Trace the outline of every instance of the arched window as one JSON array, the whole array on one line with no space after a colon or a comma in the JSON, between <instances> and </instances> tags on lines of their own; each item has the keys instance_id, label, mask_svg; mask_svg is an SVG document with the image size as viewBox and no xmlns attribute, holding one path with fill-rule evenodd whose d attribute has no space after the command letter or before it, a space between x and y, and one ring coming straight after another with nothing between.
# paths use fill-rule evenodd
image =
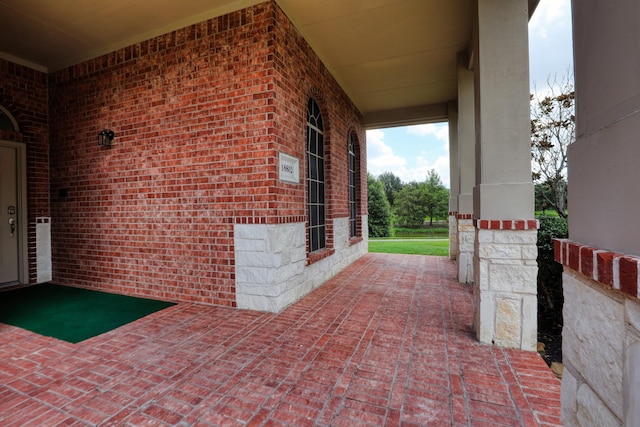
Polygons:
<instances>
[{"instance_id":1,"label":"arched window","mask_svg":"<svg viewBox=\"0 0 640 427\"><path fill-rule=\"evenodd\" d=\"M309 253L322 249L326 247L325 193L324 154L324 144L323 123L319 107L315 100L309 98L307 113L307 181L308 205L308 225Z\"/></svg>"},{"instance_id":2,"label":"arched window","mask_svg":"<svg viewBox=\"0 0 640 427\"><path fill-rule=\"evenodd\" d=\"M2 130L18 132L18 127L16 121L6 109L0 105L0 130Z\"/></svg>"},{"instance_id":3,"label":"arched window","mask_svg":"<svg viewBox=\"0 0 640 427\"><path fill-rule=\"evenodd\" d=\"M357 173L357 167L356 144L355 135L350 132L348 140L348 159L349 165L348 169L349 179L349 219L350 237L357 237L357 202L358 196Z\"/></svg>"}]
</instances>

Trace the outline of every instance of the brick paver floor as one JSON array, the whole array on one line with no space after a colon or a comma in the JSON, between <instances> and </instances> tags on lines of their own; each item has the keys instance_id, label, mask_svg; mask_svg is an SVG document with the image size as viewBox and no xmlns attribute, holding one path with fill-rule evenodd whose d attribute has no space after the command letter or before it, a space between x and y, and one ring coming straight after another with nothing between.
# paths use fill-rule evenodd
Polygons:
<instances>
[{"instance_id":1,"label":"brick paver floor","mask_svg":"<svg viewBox=\"0 0 640 427\"><path fill-rule=\"evenodd\" d=\"M536 353L502 349L477 343L472 334L471 288L455 281L455 266L448 258L401 255L368 254L313 292L278 315L182 303L82 343L72 345L0 323L0 426L19 426L152 425L201 426L514 426L560 425L559 382Z\"/></svg>"}]
</instances>

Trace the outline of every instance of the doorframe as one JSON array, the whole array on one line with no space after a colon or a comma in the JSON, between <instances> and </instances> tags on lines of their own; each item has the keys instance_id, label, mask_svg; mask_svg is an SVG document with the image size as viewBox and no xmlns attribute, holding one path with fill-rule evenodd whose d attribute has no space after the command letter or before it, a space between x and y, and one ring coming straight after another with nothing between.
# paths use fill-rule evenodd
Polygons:
<instances>
[{"instance_id":1,"label":"doorframe","mask_svg":"<svg viewBox=\"0 0 640 427\"><path fill-rule=\"evenodd\" d=\"M16 181L18 219L20 225L18 229L18 280L20 284L29 284L29 278L28 240L28 232L29 228L27 206L27 160L26 145L23 143L0 139L0 146L15 148L17 157L16 162Z\"/></svg>"}]
</instances>

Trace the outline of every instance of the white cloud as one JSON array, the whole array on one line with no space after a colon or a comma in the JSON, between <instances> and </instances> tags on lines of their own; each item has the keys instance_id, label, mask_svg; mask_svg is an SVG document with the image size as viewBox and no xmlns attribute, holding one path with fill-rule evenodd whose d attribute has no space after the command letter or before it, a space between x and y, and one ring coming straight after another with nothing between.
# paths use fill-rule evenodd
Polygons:
<instances>
[{"instance_id":1,"label":"white cloud","mask_svg":"<svg viewBox=\"0 0 640 427\"><path fill-rule=\"evenodd\" d=\"M368 130L366 135L367 139L368 156L367 161L367 168L370 173L376 176L388 171L393 173L402 180L406 180L407 170L406 166L407 160L394 154L392 149L384 143L384 130Z\"/></svg>"},{"instance_id":2,"label":"white cloud","mask_svg":"<svg viewBox=\"0 0 640 427\"><path fill-rule=\"evenodd\" d=\"M541 0L529 24L530 70L530 77L531 81L530 90L540 97L550 94L550 86L557 88L554 79L560 81L566 78L573 79L572 73L573 51L571 25L571 9L570 0Z\"/></svg>"},{"instance_id":3,"label":"white cloud","mask_svg":"<svg viewBox=\"0 0 640 427\"><path fill-rule=\"evenodd\" d=\"M443 184L448 188L450 188L450 165L448 156L441 156L437 158L432 162L421 156L416 158L416 168L411 171L412 178L407 181L425 181L428 173L430 170L434 169L439 176Z\"/></svg>"},{"instance_id":4,"label":"white cloud","mask_svg":"<svg viewBox=\"0 0 640 427\"><path fill-rule=\"evenodd\" d=\"M430 137L435 137L436 140L443 142L442 146L445 151L449 153L449 129L447 123L437 123L435 124L428 124L409 126L406 128L407 134L419 136Z\"/></svg>"},{"instance_id":5,"label":"white cloud","mask_svg":"<svg viewBox=\"0 0 640 427\"><path fill-rule=\"evenodd\" d=\"M449 150L449 125L446 123L428 123L430 124L421 125L407 126L407 132L409 135L426 136L432 136L437 140L442 142L442 147L448 154Z\"/></svg>"},{"instance_id":6,"label":"white cloud","mask_svg":"<svg viewBox=\"0 0 640 427\"><path fill-rule=\"evenodd\" d=\"M570 16L567 16L567 11L570 11L569 0L541 0L532 18L529 23L529 30L536 33L537 37L544 39L548 39L550 29L560 27L564 27L569 20L570 22Z\"/></svg>"},{"instance_id":7,"label":"white cloud","mask_svg":"<svg viewBox=\"0 0 640 427\"><path fill-rule=\"evenodd\" d=\"M385 172L391 172L405 183L413 181L420 182L425 180L429 171L433 169L437 172L445 186L449 187L450 178L449 173L449 155L440 156L433 159L428 150L422 150L413 157L416 165L409 168L407 159L394 153L392 148L384 142L385 135L383 130L368 130L367 135L367 149L368 153L367 168L372 175L377 176ZM410 135L424 136L444 142L448 152L448 128L446 124L439 124L435 125L428 125L412 126L405 131Z\"/></svg>"},{"instance_id":8,"label":"white cloud","mask_svg":"<svg viewBox=\"0 0 640 427\"><path fill-rule=\"evenodd\" d=\"M439 176L445 186L449 188L449 156L440 156L434 159L426 151L422 151L416 159L416 168L410 171L410 178L406 181L424 181L427 177L427 175L431 169L434 169ZM407 126L407 134L428 137L432 137L441 142L445 153L449 153L449 125L446 123L433 123L429 124L412 126Z\"/></svg>"},{"instance_id":9,"label":"white cloud","mask_svg":"<svg viewBox=\"0 0 640 427\"><path fill-rule=\"evenodd\" d=\"M554 79L561 81L566 78L573 80L572 72L573 64L573 49L571 24L571 0L541 0L529 24L530 72L530 90L540 97L548 96L551 91L550 86L557 90L559 86L554 83Z\"/></svg>"},{"instance_id":10,"label":"white cloud","mask_svg":"<svg viewBox=\"0 0 640 427\"><path fill-rule=\"evenodd\" d=\"M439 123L437 124L428 124L409 126L406 128L408 134L420 136L434 136L438 140L448 142L449 133L447 124Z\"/></svg>"}]
</instances>

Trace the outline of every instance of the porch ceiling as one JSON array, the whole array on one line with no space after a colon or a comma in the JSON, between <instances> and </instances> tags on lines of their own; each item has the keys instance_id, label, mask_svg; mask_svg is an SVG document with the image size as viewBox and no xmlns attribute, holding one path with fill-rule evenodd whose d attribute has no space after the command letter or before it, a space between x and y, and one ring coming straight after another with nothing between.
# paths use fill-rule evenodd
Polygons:
<instances>
[{"instance_id":1,"label":"porch ceiling","mask_svg":"<svg viewBox=\"0 0 640 427\"><path fill-rule=\"evenodd\" d=\"M456 54L468 48L472 27L473 1L465 0L276 0L364 115L368 127L384 126L442 120L446 118L446 103L456 98ZM0 0L0 57L47 72L54 71L179 28L258 3L263 0L124 0L101 2L81 0Z\"/></svg>"}]
</instances>

